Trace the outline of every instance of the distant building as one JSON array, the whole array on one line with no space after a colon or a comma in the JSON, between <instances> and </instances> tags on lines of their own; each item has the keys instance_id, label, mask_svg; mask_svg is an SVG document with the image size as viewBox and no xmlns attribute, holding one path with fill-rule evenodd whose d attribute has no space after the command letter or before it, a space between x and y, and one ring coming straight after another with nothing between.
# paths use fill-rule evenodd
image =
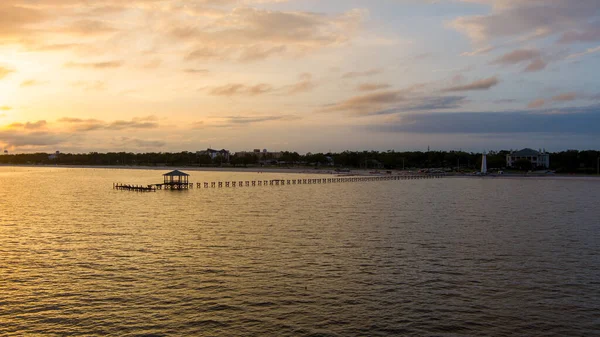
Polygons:
<instances>
[{"instance_id":1,"label":"distant building","mask_svg":"<svg viewBox=\"0 0 600 337\"><path fill-rule=\"evenodd\" d=\"M3 151L4 155L8 155L9 154L8 150L5 150Z\"/></svg>"},{"instance_id":2,"label":"distant building","mask_svg":"<svg viewBox=\"0 0 600 337\"><path fill-rule=\"evenodd\" d=\"M526 148L519 151L514 151L507 155L506 159L507 167L513 167L515 162L522 160L527 160L531 163L534 168L537 167L550 168L550 154L545 151L541 149L538 151L528 148Z\"/></svg>"},{"instance_id":3,"label":"distant building","mask_svg":"<svg viewBox=\"0 0 600 337\"><path fill-rule=\"evenodd\" d=\"M59 155L60 155L60 151L56 151L55 153L48 156L49 160L54 160L58 159Z\"/></svg>"},{"instance_id":4,"label":"distant building","mask_svg":"<svg viewBox=\"0 0 600 337\"><path fill-rule=\"evenodd\" d=\"M198 150L197 155L205 155L209 156L212 160L214 160L218 158L222 158L224 162L229 162L230 158L230 151L224 149L220 150L215 150L210 148L205 151L199 151Z\"/></svg>"},{"instance_id":5,"label":"distant building","mask_svg":"<svg viewBox=\"0 0 600 337\"><path fill-rule=\"evenodd\" d=\"M236 155L240 156L244 156L250 154L256 155L258 158L264 161L271 160L276 160L280 159L283 155L283 153L281 152L270 152L266 149L261 150L259 149L255 149L251 152L244 151L238 152L236 152Z\"/></svg>"}]
</instances>

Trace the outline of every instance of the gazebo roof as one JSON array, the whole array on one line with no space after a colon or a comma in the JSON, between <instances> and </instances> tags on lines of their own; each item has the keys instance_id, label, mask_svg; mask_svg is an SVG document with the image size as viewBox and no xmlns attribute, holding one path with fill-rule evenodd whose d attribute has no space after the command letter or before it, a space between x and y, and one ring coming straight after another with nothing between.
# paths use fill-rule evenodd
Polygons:
<instances>
[{"instance_id":1,"label":"gazebo roof","mask_svg":"<svg viewBox=\"0 0 600 337\"><path fill-rule=\"evenodd\" d=\"M173 171L162 175L165 176L169 176L173 177L178 176L178 177L185 176L189 176L189 174L182 172L178 170L175 170Z\"/></svg>"}]
</instances>

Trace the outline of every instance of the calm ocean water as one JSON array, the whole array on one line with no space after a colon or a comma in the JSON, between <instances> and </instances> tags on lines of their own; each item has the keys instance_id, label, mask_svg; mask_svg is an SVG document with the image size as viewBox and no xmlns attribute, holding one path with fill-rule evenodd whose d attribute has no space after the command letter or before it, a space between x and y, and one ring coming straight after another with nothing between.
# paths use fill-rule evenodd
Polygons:
<instances>
[{"instance_id":1,"label":"calm ocean water","mask_svg":"<svg viewBox=\"0 0 600 337\"><path fill-rule=\"evenodd\" d=\"M169 336L494 336L598 336L600 328L600 178L500 179L455 178L417 181L397 181L212 190L162 191L147 194L111 190L113 182L148 184L161 181L163 171L0 167L0 335ZM191 181L271 179L298 176L262 173L191 172Z\"/></svg>"}]
</instances>

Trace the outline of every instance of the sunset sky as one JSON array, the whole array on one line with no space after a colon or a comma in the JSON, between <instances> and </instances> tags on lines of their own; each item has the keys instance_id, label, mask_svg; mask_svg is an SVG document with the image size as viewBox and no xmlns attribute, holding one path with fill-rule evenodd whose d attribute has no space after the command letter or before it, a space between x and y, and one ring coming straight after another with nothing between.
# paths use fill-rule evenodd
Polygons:
<instances>
[{"instance_id":1,"label":"sunset sky","mask_svg":"<svg viewBox=\"0 0 600 337\"><path fill-rule=\"evenodd\" d=\"M196 151L209 147L239 151L261 148L307 152L355 150L394 150L459 149L475 151L531 147L551 150L600 148L600 4L595 0L119 0L1 0L0 5L0 149L14 152Z\"/></svg>"}]
</instances>

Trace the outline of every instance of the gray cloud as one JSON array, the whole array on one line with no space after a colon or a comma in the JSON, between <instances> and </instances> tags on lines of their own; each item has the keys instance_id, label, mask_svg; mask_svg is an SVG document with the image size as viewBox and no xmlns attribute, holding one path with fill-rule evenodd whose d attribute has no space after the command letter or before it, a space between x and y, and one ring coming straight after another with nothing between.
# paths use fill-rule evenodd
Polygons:
<instances>
[{"instance_id":1,"label":"gray cloud","mask_svg":"<svg viewBox=\"0 0 600 337\"><path fill-rule=\"evenodd\" d=\"M0 130L0 142L6 146L11 147L43 146L48 145L55 145L60 144L69 139L69 135L59 134L54 133L37 131L33 132L24 132L20 130Z\"/></svg>"},{"instance_id":2,"label":"gray cloud","mask_svg":"<svg viewBox=\"0 0 600 337\"><path fill-rule=\"evenodd\" d=\"M512 65L521 64L526 62L530 64L525 68L524 72L533 72L540 71L546 68L547 64L543 59L541 51L538 49L518 49L503 55L492 62L492 64L507 65Z\"/></svg>"},{"instance_id":3,"label":"gray cloud","mask_svg":"<svg viewBox=\"0 0 600 337\"><path fill-rule=\"evenodd\" d=\"M462 85L452 86L445 89L442 91L449 92L473 91L478 90L487 90L499 84L500 80L496 77L493 77L476 81L475 81L466 85Z\"/></svg>"},{"instance_id":4,"label":"gray cloud","mask_svg":"<svg viewBox=\"0 0 600 337\"><path fill-rule=\"evenodd\" d=\"M421 111L427 111L444 110L460 108L466 101L466 96L440 96L438 97L429 97L413 98L395 107L384 110L371 112L367 115L383 115L396 114L404 112Z\"/></svg>"},{"instance_id":5,"label":"gray cloud","mask_svg":"<svg viewBox=\"0 0 600 337\"><path fill-rule=\"evenodd\" d=\"M469 112L447 113L426 113L402 115L396 123L370 126L369 128L376 131L433 134L513 134L522 133L579 134L598 135L598 129L600 125L600 105L586 107L551 110L500 112Z\"/></svg>"},{"instance_id":6,"label":"gray cloud","mask_svg":"<svg viewBox=\"0 0 600 337\"><path fill-rule=\"evenodd\" d=\"M424 85L416 85L400 90L377 91L370 93L353 97L344 101L334 104L324 106L322 112L342 112L351 114L357 116L382 115L396 114L401 112L414 111L441 110L460 107L465 102L466 96L425 96L419 95L418 91Z\"/></svg>"},{"instance_id":7,"label":"gray cloud","mask_svg":"<svg viewBox=\"0 0 600 337\"><path fill-rule=\"evenodd\" d=\"M537 49L519 49L508 53L504 55L492 62L492 64L512 65L539 58L541 56L541 52Z\"/></svg>"},{"instance_id":8,"label":"gray cloud","mask_svg":"<svg viewBox=\"0 0 600 337\"><path fill-rule=\"evenodd\" d=\"M525 68L524 72L535 72L540 71L546 68L547 67L547 63L542 59L540 58L538 58L534 60Z\"/></svg>"},{"instance_id":9,"label":"gray cloud","mask_svg":"<svg viewBox=\"0 0 600 337\"><path fill-rule=\"evenodd\" d=\"M564 33L561 37L558 42L562 44L568 44L581 42L585 43L594 42L600 41L600 21L593 24L591 24L581 27L577 30L571 30Z\"/></svg>"},{"instance_id":10,"label":"gray cloud","mask_svg":"<svg viewBox=\"0 0 600 337\"><path fill-rule=\"evenodd\" d=\"M552 35L565 34L571 31L584 32L589 22L598 21L599 13L598 0L529 0L525 1L519 0L470 0L468 1L491 5L494 11L488 15L479 15L460 17L453 22L452 26L468 35L474 42L481 44L497 38L517 36L523 38L542 38ZM563 41L577 40L577 38L567 38Z\"/></svg>"}]
</instances>

